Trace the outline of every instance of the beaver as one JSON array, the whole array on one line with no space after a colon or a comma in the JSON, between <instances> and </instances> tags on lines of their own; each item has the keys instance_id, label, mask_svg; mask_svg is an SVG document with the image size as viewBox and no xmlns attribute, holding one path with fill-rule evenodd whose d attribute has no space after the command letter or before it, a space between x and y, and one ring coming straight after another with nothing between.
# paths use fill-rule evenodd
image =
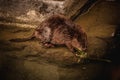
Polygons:
<instances>
[{"instance_id":1,"label":"beaver","mask_svg":"<svg viewBox=\"0 0 120 80\"><path fill-rule=\"evenodd\" d=\"M32 39L35 38L39 39L40 41L43 45L43 46L48 47L55 47L57 45L66 45L64 46L68 47L69 50L74 53L75 52L75 48L76 48L82 51L86 51L87 49L87 36L85 32L82 28L82 27L76 24L69 19L68 20L65 16L61 15L55 15L51 16L47 19L45 20L36 28L31 37L23 39L12 39L9 41L18 42L27 41Z\"/></svg>"}]
</instances>

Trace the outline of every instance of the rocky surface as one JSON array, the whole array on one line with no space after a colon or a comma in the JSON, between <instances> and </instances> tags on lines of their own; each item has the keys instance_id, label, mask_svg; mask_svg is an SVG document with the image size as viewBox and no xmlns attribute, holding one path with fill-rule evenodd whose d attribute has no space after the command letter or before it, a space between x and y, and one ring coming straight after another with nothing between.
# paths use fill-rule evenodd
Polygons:
<instances>
[{"instance_id":1,"label":"rocky surface","mask_svg":"<svg viewBox=\"0 0 120 80\"><path fill-rule=\"evenodd\" d=\"M0 3L0 17L5 18L11 18L18 21L27 23L32 25L38 23L38 24L49 16L55 14L64 14L64 6L63 8L64 1L50 0L21 0L23 1L19 0L1 0ZM34 29L34 26L33 27Z\"/></svg>"},{"instance_id":2,"label":"rocky surface","mask_svg":"<svg viewBox=\"0 0 120 80\"><path fill-rule=\"evenodd\" d=\"M73 55L66 47L46 48L42 47L38 40L34 40L25 42L17 43L10 42L9 39L17 38L21 38L30 36L34 30L33 25L30 25L25 22L21 20L15 19L12 17L7 17L7 18L2 16L1 18L0 16L0 74L1 72L0 80L79 80L77 79L84 80L109 80L109 78L113 80L119 80L119 73L118 71L117 77L113 75L112 76L112 71L114 68L112 63L108 63L99 61L87 61L83 63L76 64L75 60L76 60ZM75 22L76 24L80 24L84 29L87 32L89 44L88 50L87 52L90 57L95 58L104 58L108 59L109 57L105 55L107 55L111 48L111 47L112 46L107 44L105 40L103 39L96 38L96 36L107 39L107 42L108 40L110 44L113 42L108 38L112 36L115 31L117 26L119 26L120 16L119 17L120 12L118 10L120 9L119 4L118 2L111 2L101 1L98 3L93 7L91 9L88 13L79 17ZM117 68L115 67L119 72L119 67L118 65ZM39 23L34 23L35 27ZM32 20L31 22L28 23L32 23ZM117 55L112 55L115 56Z\"/></svg>"}]
</instances>

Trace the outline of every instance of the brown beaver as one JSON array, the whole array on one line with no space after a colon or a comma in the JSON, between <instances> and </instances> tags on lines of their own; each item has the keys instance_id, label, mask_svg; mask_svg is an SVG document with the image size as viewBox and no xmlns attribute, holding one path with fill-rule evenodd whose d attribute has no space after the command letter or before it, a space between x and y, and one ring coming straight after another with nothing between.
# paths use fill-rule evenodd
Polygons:
<instances>
[{"instance_id":1,"label":"brown beaver","mask_svg":"<svg viewBox=\"0 0 120 80\"><path fill-rule=\"evenodd\" d=\"M76 48L82 51L86 51L87 47L87 36L85 32L83 30L79 25L77 25L70 20L65 17L66 16L58 15L54 15L50 17L42 22L35 30L33 34L30 38L22 39L11 39L10 41L18 42L30 40L30 39L35 38L39 39L43 45L43 46L50 47L54 47L56 45L65 45L69 48L68 49L74 53L75 52L75 48Z\"/></svg>"}]
</instances>

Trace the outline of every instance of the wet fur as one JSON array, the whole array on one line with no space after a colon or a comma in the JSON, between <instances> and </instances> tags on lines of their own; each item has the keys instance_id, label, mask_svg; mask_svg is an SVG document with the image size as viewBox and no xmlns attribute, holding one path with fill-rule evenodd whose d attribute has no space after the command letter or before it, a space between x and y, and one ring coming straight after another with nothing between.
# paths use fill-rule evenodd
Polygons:
<instances>
[{"instance_id":1,"label":"wet fur","mask_svg":"<svg viewBox=\"0 0 120 80\"><path fill-rule=\"evenodd\" d=\"M34 38L36 38L40 40L41 42L42 44L43 42L43 46L50 47L54 47L56 45L66 45L69 49L70 51L75 52L75 48L78 48L79 50L86 51L87 47L87 36L86 34L80 26L73 23L72 21L61 15L54 15L50 17L41 23L35 30L32 36L33 37L31 37L24 39L11 39L10 41L16 42L20 42L30 40Z\"/></svg>"}]
</instances>

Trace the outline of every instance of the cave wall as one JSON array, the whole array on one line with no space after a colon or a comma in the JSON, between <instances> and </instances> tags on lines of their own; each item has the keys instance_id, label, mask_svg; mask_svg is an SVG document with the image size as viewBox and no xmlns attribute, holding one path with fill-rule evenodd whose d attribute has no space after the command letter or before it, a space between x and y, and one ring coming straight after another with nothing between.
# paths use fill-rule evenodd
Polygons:
<instances>
[{"instance_id":1,"label":"cave wall","mask_svg":"<svg viewBox=\"0 0 120 80\"><path fill-rule=\"evenodd\" d=\"M46 0L0 0L0 17L2 17L3 19L3 17L7 18L8 17L14 19L20 20L26 22L38 22L38 23L42 21L49 16L53 14L58 14L56 13L63 14L64 14L63 6L62 6L64 1L60 1Z\"/></svg>"},{"instance_id":2,"label":"cave wall","mask_svg":"<svg viewBox=\"0 0 120 80\"><path fill-rule=\"evenodd\" d=\"M118 26L119 28L120 22L120 10L119 12L120 7L119 3L120 3L119 1L98 1L87 13L78 17L75 22L83 27L84 29L87 33L89 42L89 46L88 49L89 55L93 55L96 56L96 54L99 58L101 55L101 57L107 54L109 54L109 52L111 52L112 47L115 46L114 41L113 35L114 37L115 33L116 30ZM102 38L104 39L95 38L98 37Z\"/></svg>"},{"instance_id":3,"label":"cave wall","mask_svg":"<svg viewBox=\"0 0 120 80\"><path fill-rule=\"evenodd\" d=\"M65 5L64 11L65 9L65 15L70 18L70 16L71 16L77 12L87 1L88 0L65 0L64 7Z\"/></svg>"}]
</instances>

